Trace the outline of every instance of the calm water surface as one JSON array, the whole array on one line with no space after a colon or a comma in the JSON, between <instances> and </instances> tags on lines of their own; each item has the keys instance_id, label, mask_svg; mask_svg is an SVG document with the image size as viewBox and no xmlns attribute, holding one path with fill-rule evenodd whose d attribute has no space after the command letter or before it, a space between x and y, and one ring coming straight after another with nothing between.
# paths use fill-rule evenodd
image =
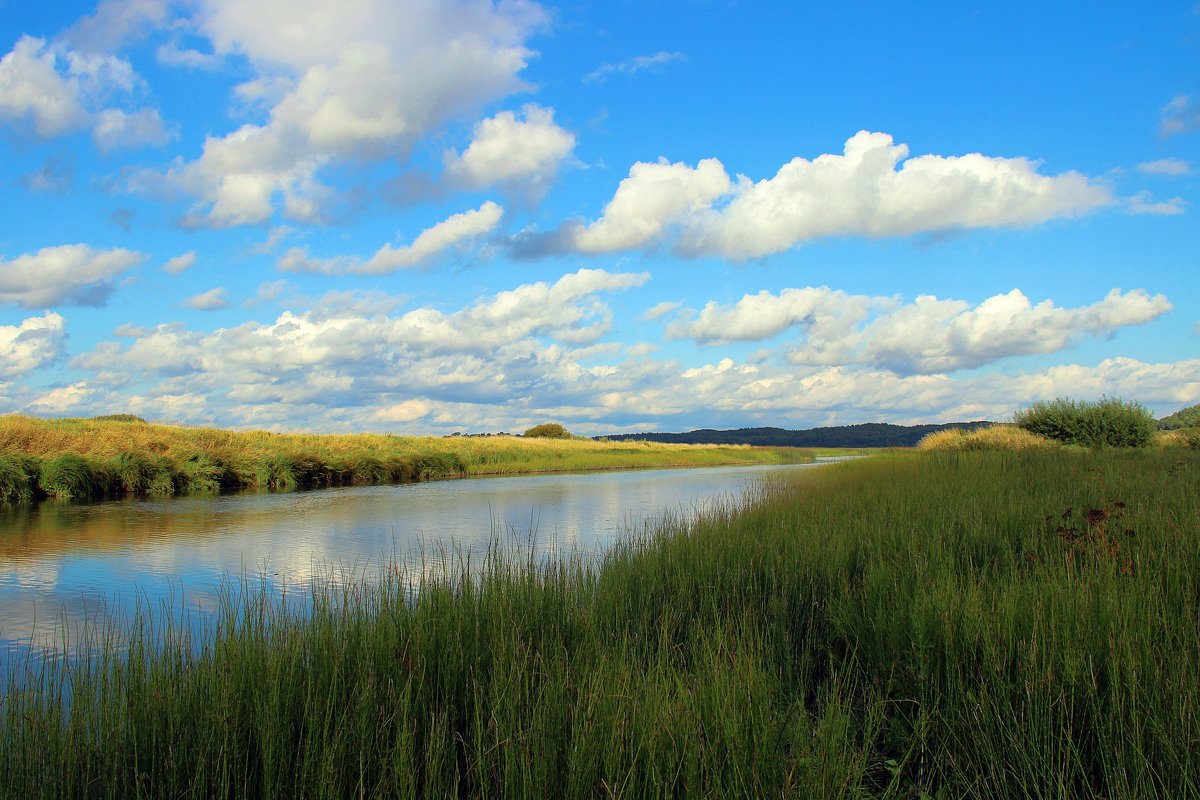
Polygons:
<instances>
[{"instance_id":1,"label":"calm water surface","mask_svg":"<svg viewBox=\"0 0 1200 800\"><path fill-rule=\"evenodd\" d=\"M108 502L80 505L46 503L31 509L0 511L0 654L61 648L64 631L74 637L81 623L108 619L138 606L202 613L213 608L223 581L250 579L255 586L305 588L310 580L341 576L371 579L388 562L397 561L417 570L437 564L447 553L477 557L497 538L539 554L565 551L600 552L622 533L640 530L666 513L694 514L716 501L738 495L766 475L800 467L739 467L543 475L442 481L396 486L334 488L310 492L242 494Z\"/></svg>"}]
</instances>

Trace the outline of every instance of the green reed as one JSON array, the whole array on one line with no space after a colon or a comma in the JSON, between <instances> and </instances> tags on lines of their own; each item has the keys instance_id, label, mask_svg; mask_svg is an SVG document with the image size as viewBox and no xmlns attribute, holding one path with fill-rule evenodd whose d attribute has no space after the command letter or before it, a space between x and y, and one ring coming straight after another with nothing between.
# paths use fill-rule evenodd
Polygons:
<instances>
[{"instance_id":1,"label":"green reed","mask_svg":"<svg viewBox=\"0 0 1200 800\"><path fill-rule=\"evenodd\" d=\"M675 517L628 538L599 559L541 559L495 548L484 565L453 562L432 571L391 569L376 584L317 583L305 612L252 590L227 592L214 629L200 640L166 647L143 619L88 659L44 665L0 703L0 796L441 797L1200 797L1200 649L1200 455L1190 451L1104 451L894 453L796 474L694 519Z\"/></svg>"}]
</instances>

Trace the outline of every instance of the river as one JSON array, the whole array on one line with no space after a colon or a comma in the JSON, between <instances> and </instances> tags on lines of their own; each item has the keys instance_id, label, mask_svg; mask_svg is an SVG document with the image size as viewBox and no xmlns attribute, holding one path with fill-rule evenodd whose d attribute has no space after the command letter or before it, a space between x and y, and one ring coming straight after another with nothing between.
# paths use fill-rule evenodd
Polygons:
<instances>
[{"instance_id":1,"label":"river","mask_svg":"<svg viewBox=\"0 0 1200 800\"><path fill-rule=\"evenodd\" d=\"M102 624L137 607L205 615L214 608L223 583L247 581L272 591L306 589L312 579L369 580L392 561L414 570L437 565L445 556L478 558L496 540L536 555L572 551L587 555L603 551L617 536L652 525L666 513L695 514L716 501L740 495L749 484L778 472L812 465L781 467L743 467L623 471L463 479L393 486L350 487L286 493L245 493L150 500L135 499L87 504L47 503L23 509L0 509L0 656L60 650L79 636L80 624Z\"/></svg>"}]
</instances>

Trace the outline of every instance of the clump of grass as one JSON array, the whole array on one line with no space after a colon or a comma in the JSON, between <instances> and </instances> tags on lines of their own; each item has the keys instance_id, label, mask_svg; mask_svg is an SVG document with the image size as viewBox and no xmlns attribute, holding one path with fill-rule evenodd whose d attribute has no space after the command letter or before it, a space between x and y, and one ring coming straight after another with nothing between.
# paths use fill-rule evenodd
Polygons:
<instances>
[{"instance_id":1,"label":"clump of grass","mask_svg":"<svg viewBox=\"0 0 1200 800\"><path fill-rule=\"evenodd\" d=\"M972 430L953 428L933 432L923 437L917 444L917 450L926 451L951 450L955 451L970 450L1027 450L1050 449L1058 445L1053 440L1012 425L996 425Z\"/></svg>"},{"instance_id":2,"label":"clump of grass","mask_svg":"<svg viewBox=\"0 0 1200 800\"><path fill-rule=\"evenodd\" d=\"M1060 398L1050 401L1036 403L1032 406L1017 412L1013 420L1018 427L1063 443L1091 447L1146 447L1153 440L1157 424L1153 416L1140 403L1105 397L1096 402L1078 401Z\"/></svg>"},{"instance_id":3,"label":"clump of grass","mask_svg":"<svg viewBox=\"0 0 1200 800\"><path fill-rule=\"evenodd\" d=\"M62 499L88 500L106 496L114 482L112 473L102 465L91 462L74 453L65 453L42 463L39 479L40 488L49 496Z\"/></svg>"},{"instance_id":4,"label":"clump of grass","mask_svg":"<svg viewBox=\"0 0 1200 800\"><path fill-rule=\"evenodd\" d=\"M181 462L181 491L199 493L211 493L220 491L224 486L228 484L226 467L205 454L193 454Z\"/></svg>"},{"instance_id":5,"label":"clump of grass","mask_svg":"<svg viewBox=\"0 0 1200 800\"><path fill-rule=\"evenodd\" d=\"M0 503L18 504L30 502L39 496L38 477L40 473L40 464L36 458L17 454L0 454Z\"/></svg>"}]
</instances>

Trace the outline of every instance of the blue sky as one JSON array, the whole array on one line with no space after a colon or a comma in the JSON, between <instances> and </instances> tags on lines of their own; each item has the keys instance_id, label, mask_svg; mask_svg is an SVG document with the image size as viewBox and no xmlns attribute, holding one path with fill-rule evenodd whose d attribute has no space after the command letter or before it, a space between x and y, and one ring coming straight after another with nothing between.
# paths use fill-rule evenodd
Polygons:
<instances>
[{"instance_id":1,"label":"blue sky","mask_svg":"<svg viewBox=\"0 0 1200 800\"><path fill-rule=\"evenodd\" d=\"M1115 396L1142 402L1159 416L1200 401L1200 178L1200 4L1182 3L834 4L666 1L604 2L105 0L98 4L0 1L0 410L55 417L131 412L159 422L291 430L430 433L518 430L552 419L583 435L642 430L1003 419L1037 399Z\"/></svg>"}]
</instances>

